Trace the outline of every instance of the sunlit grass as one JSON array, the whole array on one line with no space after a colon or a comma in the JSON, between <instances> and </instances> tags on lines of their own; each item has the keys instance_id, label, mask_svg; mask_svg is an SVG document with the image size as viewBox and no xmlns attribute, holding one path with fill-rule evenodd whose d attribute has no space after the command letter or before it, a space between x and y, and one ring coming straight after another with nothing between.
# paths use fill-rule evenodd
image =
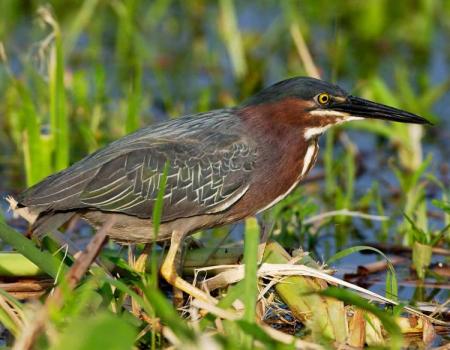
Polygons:
<instances>
[{"instance_id":1,"label":"sunlit grass","mask_svg":"<svg viewBox=\"0 0 450 350\"><path fill-rule=\"evenodd\" d=\"M0 188L8 191L22 189L63 168L111 141L150 123L188 113L234 105L263 86L286 77L307 73L290 34L294 23L304 37L321 74L328 80L346 81L353 93L421 114L436 123L440 122L432 107L449 91L450 79L432 85L426 61L431 54L430 40L439 27L449 28L449 3L421 2L419 12L401 3L370 1L339 5L335 2L290 2L281 6L275 0L253 5L227 0L214 4L204 1L186 3L157 0L150 3L141 0L105 2L90 0L79 3L56 0L36 14L41 1L29 1L29 9L17 1L1 2L0 40L4 43L6 55L0 66L0 90L4 98L0 108L2 132L1 146L8 150L3 156L12 161L3 166L14 175L8 182L15 188ZM328 132L323 144L319 174L324 181L306 184L271 211L276 224L272 237L285 248L303 248L329 247L316 251L321 261L332 256L336 259L363 249L365 239L409 244L420 279L427 278L432 245L448 248L449 191L435 173L438 157L428 157L423 150L428 130L404 125L372 121L359 122ZM257 246L259 230L255 218L246 221L244 255L245 279L218 292L218 307L226 311L241 312L240 320L219 318L210 313L198 321L190 319L192 310L175 310L164 288L158 288L158 263L162 253L156 245L152 246L149 274L137 275L121 256L102 256L109 264L121 267L112 277L93 268L76 289L67 293L65 306L52 315L48 339L41 338L35 348L73 349L146 347L159 348L170 345L199 347L214 344L226 349L245 348L293 348L272 336L267 335L257 314L258 280ZM294 293L322 283L304 278L286 292L275 292L300 303L306 299L318 303L306 310L314 312L315 321L294 332L296 339L329 344L336 339L335 325L345 326L344 302L368 313L367 324L378 318L390 337L392 346L398 349L403 338L392 314L341 290L324 291L322 296ZM53 277L64 276L70 261L61 261L44 248L40 249L1 220L0 229L2 242L23 255L18 262ZM16 337L31 313L22 311L28 306L1 292L0 321ZM379 224L358 219L359 227L375 233L354 237L355 219L342 215L312 224L303 224L304 220L320 212L345 209L391 217ZM360 187L358 171L362 156L378 162L379 154L387 159L380 174L370 174L372 186ZM372 153L362 155L350 135L356 130L375 140ZM440 225L428 219L430 182L438 188L434 209ZM397 295L397 277L392 267L386 277L386 294L392 298ZM414 73L405 67L403 50L417 56ZM390 197L382 178L386 173L400 192ZM131 298L151 320L129 313ZM161 217L162 203L157 202L154 217ZM39 26L28 18L42 18L47 25ZM26 28L17 28L17 23L26 23ZM86 343L76 344L82 337Z\"/></svg>"}]
</instances>

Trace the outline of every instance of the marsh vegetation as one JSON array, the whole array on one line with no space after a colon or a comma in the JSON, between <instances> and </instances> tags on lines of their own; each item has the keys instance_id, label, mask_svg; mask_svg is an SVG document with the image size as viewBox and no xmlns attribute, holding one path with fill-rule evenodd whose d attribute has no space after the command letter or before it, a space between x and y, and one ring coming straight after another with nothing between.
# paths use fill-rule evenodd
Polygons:
<instances>
[{"instance_id":1,"label":"marsh vegetation","mask_svg":"<svg viewBox=\"0 0 450 350\"><path fill-rule=\"evenodd\" d=\"M179 296L158 278L157 269L166 246L154 246L147 261L142 260L143 246L123 247L109 241L91 266L77 266L69 248L46 237L41 243L26 238L27 223L12 216L5 201L0 201L0 317L3 346L20 345L41 349L146 348L302 348L383 346L396 349L410 345L421 348L445 345L448 341L450 186L450 1L269 1L253 2L226 0L216 1L126 0L49 1L0 1L0 150L0 197L20 191L116 139L143 126L186 114L234 105L270 83L295 75L317 75L343 86L353 93L421 115L435 123L431 127L370 121L355 122L329 131L321 140L321 153L315 169L298 189L263 216L266 226L261 228L253 217L238 225L197 233L185 253L183 273L209 289L219 304L207 305L185 298L178 309L171 302ZM94 233L80 220L73 220L64 229L66 238L84 249ZM270 237L263 249L258 249L260 235ZM32 338L29 331L38 324L41 330ZM84 261L96 258L88 251Z\"/></svg>"}]
</instances>

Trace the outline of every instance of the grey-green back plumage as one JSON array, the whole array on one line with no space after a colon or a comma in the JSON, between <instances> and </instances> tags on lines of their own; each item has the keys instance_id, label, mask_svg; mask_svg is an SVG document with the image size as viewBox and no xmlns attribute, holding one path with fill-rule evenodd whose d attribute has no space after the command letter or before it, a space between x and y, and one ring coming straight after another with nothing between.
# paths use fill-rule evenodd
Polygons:
<instances>
[{"instance_id":1,"label":"grey-green back plumage","mask_svg":"<svg viewBox=\"0 0 450 350\"><path fill-rule=\"evenodd\" d=\"M60 172L49 177L21 194L18 199L19 206L32 208L43 216L67 213L84 209L90 209L111 212L118 212L143 218L151 218L154 204L159 189L164 167L167 161L169 167L165 195L162 221L167 221L177 218L218 212L224 210L238 200L247 190L249 183L249 175L255 164L257 151L252 142L240 132L242 127L233 109L223 109L185 117L154 126L147 127L116 141Z\"/></svg>"}]
</instances>

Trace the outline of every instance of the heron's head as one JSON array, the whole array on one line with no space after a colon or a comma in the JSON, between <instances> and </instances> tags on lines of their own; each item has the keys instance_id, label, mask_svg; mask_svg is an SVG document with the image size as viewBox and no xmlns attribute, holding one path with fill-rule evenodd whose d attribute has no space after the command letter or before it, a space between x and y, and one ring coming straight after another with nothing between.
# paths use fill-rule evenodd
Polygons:
<instances>
[{"instance_id":1,"label":"heron's head","mask_svg":"<svg viewBox=\"0 0 450 350\"><path fill-rule=\"evenodd\" d=\"M284 113L289 115L290 121L294 122L302 128L305 139L319 136L331 126L352 120L369 119L379 119L407 123L425 124L430 122L420 116L398 109L351 95L338 86L318 79L303 77L295 77L277 83L261 91L242 104L245 109L255 107L262 111L266 108L275 111L282 117Z\"/></svg>"}]
</instances>

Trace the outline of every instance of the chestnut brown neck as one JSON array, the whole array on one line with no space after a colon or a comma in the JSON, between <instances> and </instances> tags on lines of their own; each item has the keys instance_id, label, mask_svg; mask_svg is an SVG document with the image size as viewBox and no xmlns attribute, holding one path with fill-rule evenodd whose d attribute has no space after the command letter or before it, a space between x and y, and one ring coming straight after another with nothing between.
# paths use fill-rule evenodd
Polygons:
<instances>
[{"instance_id":1,"label":"chestnut brown neck","mask_svg":"<svg viewBox=\"0 0 450 350\"><path fill-rule=\"evenodd\" d=\"M293 98L287 98L281 101L247 106L239 110L239 115L249 136L254 139L259 146L264 150L261 153L261 160L268 162L288 162L288 164L297 163L302 159L309 143L304 137L305 127L305 119L311 119L311 117L307 117L307 109L311 107L309 102Z\"/></svg>"},{"instance_id":2,"label":"chestnut brown neck","mask_svg":"<svg viewBox=\"0 0 450 350\"><path fill-rule=\"evenodd\" d=\"M239 110L239 114L245 125L259 134L272 134L281 130L286 131L286 128L292 128L301 129L303 119L306 113L306 109L310 107L310 103L306 101L302 101L294 98L287 98L281 101L245 106Z\"/></svg>"},{"instance_id":3,"label":"chestnut brown neck","mask_svg":"<svg viewBox=\"0 0 450 350\"><path fill-rule=\"evenodd\" d=\"M305 113L305 106L301 101L293 99L282 102L261 104L245 107L238 112L244 126L246 133L258 146L258 158L255 171L253 175L252 184L249 190L239 203L233 208L237 216L244 215L251 215L261 210L287 195L307 172L314 162L317 151L317 138L309 140L304 139L304 131L302 123L302 118ZM312 145L314 151L312 155L307 155L308 148ZM305 161L309 156L309 162L304 169ZM268 167L273 176L267 176Z\"/></svg>"}]
</instances>

